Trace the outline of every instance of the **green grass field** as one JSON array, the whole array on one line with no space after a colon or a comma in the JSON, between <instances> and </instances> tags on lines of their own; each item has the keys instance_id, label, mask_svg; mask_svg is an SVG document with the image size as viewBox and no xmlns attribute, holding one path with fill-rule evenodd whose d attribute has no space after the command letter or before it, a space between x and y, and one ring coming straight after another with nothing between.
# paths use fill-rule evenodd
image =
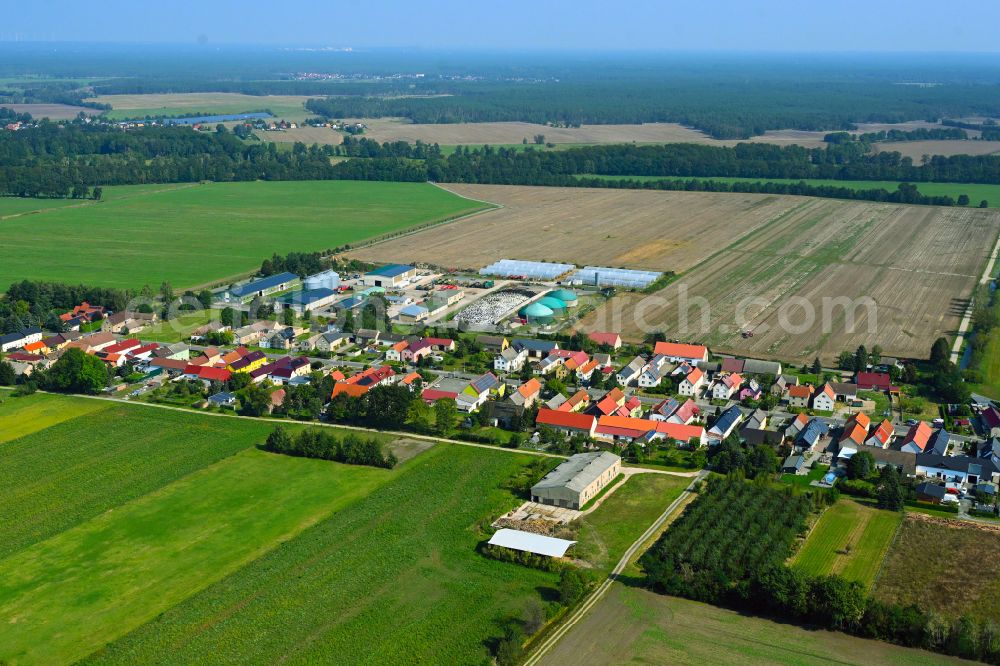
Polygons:
<instances>
[{"instance_id":1,"label":"green grass field","mask_svg":"<svg viewBox=\"0 0 1000 666\"><path fill-rule=\"evenodd\" d=\"M110 404L95 400L71 398L63 396L37 393L29 396L13 397L6 391L0 391L0 443L7 442L53 426L59 423L85 415L95 419L94 413L107 408Z\"/></svg>"},{"instance_id":2,"label":"green grass field","mask_svg":"<svg viewBox=\"0 0 1000 666\"><path fill-rule=\"evenodd\" d=\"M916 183L919 192L927 196L951 196L957 199L960 194L968 195L973 206L977 206L981 200L987 200L990 207L1000 207L1000 185L992 184L946 183L921 183ZM729 183L738 182L768 182L794 184L804 180L809 185L843 187L861 190L882 188L891 192L898 188L899 181L857 181L849 180L758 178L720 177L699 177L698 179ZM612 176L588 174L584 177L608 180L633 180L642 182L668 179L660 176Z\"/></svg>"},{"instance_id":3,"label":"green grass field","mask_svg":"<svg viewBox=\"0 0 1000 666\"><path fill-rule=\"evenodd\" d=\"M0 445L0 557L8 555L144 495L197 470L261 442L273 428L266 422L220 418L147 407L108 403L82 398L60 398L69 410L83 409L77 403L95 403L106 409L73 418ZM5 404L17 399L5 397Z\"/></svg>"},{"instance_id":4,"label":"green grass field","mask_svg":"<svg viewBox=\"0 0 1000 666\"><path fill-rule=\"evenodd\" d=\"M609 592L542 660L542 664L556 666L567 664L676 664L698 666L713 664L824 666L833 664L921 666L948 663L969 663L937 654L895 646L887 643L857 638L841 633L808 629L785 623L780 623L693 601L655 594L646 590L615 583Z\"/></svg>"},{"instance_id":5,"label":"green grass field","mask_svg":"<svg viewBox=\"0 0 1000 666\"><path fill-rule=\"evenodd\" d=\"M335 655L337 663L486 663L488 654L484 642L500 633L500 621L521 614L526 600L553 586L557 575L485 558L475 551L485 524L520 501L498 486L528 464L527 457L503 452L440 445L416 458L396 480L374 491L371 495L334 515L94 655L91 663L187 663L206 659L236 663L320 663Z\"/></svg>"},{"instance_id":6,"label":"green grass field","mask_svg":"<svg viewBox=\"0 0 1000 666\"><path fill-rule=\"evenodd\" d=\"M336 511L347 507L399 472L270 454L251 449L187 476L159 490L81 524L0 562L0 615L12 621L0 623L0 656L7 661L35 663L66 663L81 658L154 617Z\"/></svg>"},{"instance_id":7,"label":"green grass field","mask_svg":"<svg viewBox=\"0 0 1000 666\"><path fill-rule=\"evenodd\" d=\"M223 281L252 271L274 253L323 250L482 209L483 204L471 202L429 184L346 181L304 181L188 184L119 192L107 187L108 200L95 204L47 209L44 213L7 218L0 227L0 289L23 278L118 287L155 287L168 280L176 289Z\"/></svg>"},{"instance_id":8,"label":"green grass field","mask_svg":"<svg viewBox=\"0 0 1000 666\"><path fill-rule=\"evenodd\" d=\"M80 200L64 199L40 199L32 198L0 197L0 220L10 216L37 212L41 210L64 207L76 203L80 203Z\"/></svg>"},{"instance_id":9,"label":"green grass field","mask_svg":"<svg viewBox=\"0 0 1000 666\"><path fill-rule=\"evenodd\" d=\"M102 96L88 100L112 105L112 110L105 113L105 117L113 120L165 116L173 117L203 115L220 115L246 113L269 109L276 119L299 121L311 115L304 107L305 96L256 96L233 93L167 93L163 94L127 94Z\"/></svg>"},{"instance_id":10,"label":"green grass field","mask_svg":"<svg viewBox=\"0 0 1000 666\"><path fill-rule=\"evenodd\" d=\"M208 323L213 320L218 321L220 314L220 310L193 310L195 311L180 312L177 317L164 321L160 321L155 324L144 329L137 334L142 340L150 340L165 343L172 343L187 339L195 329Z\"/></svg>"},{"instance_id":11,"label":"green grass field","mask_svg":"<svg viewBox=\"0 0 1000 666\"><path fill-rule=\"evenodd\" d=\"M594 511L580 519L579 544L575 546L574 557L586 560L601 570L610 571L618 562L628 548L681 493L690 483L690 478L650 473L632 476Z\"/></svg>"},{"instance_id":12,"label":"green grass field","mask_svg":"<svg viewBox=\"0 0 1000 666\"><path fill-rule=\"evenodd\" d=\"M871 588L902 519L902 514L876 509L848 499L842 499L824 513L793 560L793 565L809 575L818 576L836 573L849 580L855 580Z\"/></svg>"}]
</instances>

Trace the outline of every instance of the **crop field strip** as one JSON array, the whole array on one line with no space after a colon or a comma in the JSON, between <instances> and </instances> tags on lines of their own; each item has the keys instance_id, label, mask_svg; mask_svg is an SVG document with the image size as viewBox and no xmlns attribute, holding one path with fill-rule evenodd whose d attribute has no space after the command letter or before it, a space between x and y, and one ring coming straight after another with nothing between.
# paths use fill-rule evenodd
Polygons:
<instances>
[{"instance_id":1,"label":"crop field strip","mask_svg":"<svg viewBox=\"0 0 1000 666\"><path fill-rule=\"evenodd\" d=\"M975 525L947 519L931 519L910 514L903 522L898 535L889 551L874 589L875 598L905 605L913 603L934 609L944 615L956 617L964 613L995 619L1000 617L1000 531L991 526L981 529Z\"/></svg>"},{"instance_id":2,"label":"crop field strip","mask_svg":"<svg viewBox=\"0 0 1000 666\"><path fill-rule=\"evenodd\" d=\"M527 463L528 458L497 451L438 446L416 458L398 478L165 613L96 654L85 663L156 663L196 661L209 652L221 660L306 663L334 653L345 663L394 663L420 661L475 664L486 658L485 640L500 633L498 621L521 612L523 601L556 583L557 575L485 558L475 552L481 522L515 506L518 500L498 487Z\"/></svg>"},{"instance_id":3,"label":"crop field strip","mask_svg":"<svg viewBox=\"0 0 1000 666\"><path fill-rule=\"evenodd\" d=\"M767 666L778 664L801 666L825 666L832 663L878 666L889 664L924 666L946 663L970 663L942 655L897 646L883 642L852 637L841 633L803 628L684 599L657 594L616 582L611 590L540 662L547 666L577 663L597 665L631 663L692 665L734 663Z\"/></svg>"},{"instance_id":4,"label":"crop field strip","mask_svg":"<svg viewBox=\"0 0 1000 666\"><path fill-rule=\"evenodd\" d=\"M86 100L112 105L112 110L104 113L107 118L115 119L169 116L173 117L208 114L215 115L246 113L270 109L276 120L300 121L311 115L303 106L308 96L258 96L235 93L165 93L161 94L128 94L100 96Z\"/></svg>"},{"instance_id":5,"label":"crop field strip","mask_svg":"<svg viewBox=\"0 0 1000 666\"><path fill-rule=\"evenodd\" d=\"M0 445L50 427L62 422L86 415L90 419L100 418L97 413L109 407L109 404L94 400L75 399L57 395L37 393L33 395L13 398L8 391L0 391Z\"/></svg>"},{"instance_id":6,"label":"crop field strip","mask_svg":"<svg viewBox=\"0 0 1000 666\"><path fill-rule=\"evenodd\" d=\"M793 566L812 576L838 574L849 580L855 580L870 588L874 582L891 543L902 520L902 514L876 509L851 500L842 499L832 507L826 510L810 534L807 540L792 560Z\"/></svg>"},{"instance_id":7,"label":"crop field strip","mask_svg":"<svg viewBox=\"0 0 1000 666\"><path fill-rule=\"evenodd\" d=\"M0 615L11 620L0 624L0 659L39 663L65 663L81 658L251 561L334 512L343 509L395 476L399 472L247 450L200 470L0 561Z\"/></svg>"},{"instance_id":8,"label":"crop field strip","mask_svg":"<svg viewBox=\"0 0 1000 666\"><path fill-rule=\"evenodd\" d=\"M5 557L157 489L195 471L263 441L272 428L264 422L213 418L196 414L158 410L81 398L61 398L69 412L78 411L84 414L0 445L0 557ZM97 405L99 410L89 414L79 411ZM5 398L7 402L24 399Z\"/></svg>"},{"instance_id":9,"label":"crop field strip","mask_svg":"<svg viewBox=\"0 0 1000 666\"><path fill-rule=\"evenodd\" d=\"M484 208L482 204L468 201L429 184L346 181L302 181L190 184L134 190L117 195L116 188L109 188L109 201L46 210L44 214L10 217L0 222L0 291L15 280L29 278L114 287L140 287L169 281L178 289L226 280L249 273L275 252L322 250L437 221L446 220Z\"/></svg>"}]
</instances>

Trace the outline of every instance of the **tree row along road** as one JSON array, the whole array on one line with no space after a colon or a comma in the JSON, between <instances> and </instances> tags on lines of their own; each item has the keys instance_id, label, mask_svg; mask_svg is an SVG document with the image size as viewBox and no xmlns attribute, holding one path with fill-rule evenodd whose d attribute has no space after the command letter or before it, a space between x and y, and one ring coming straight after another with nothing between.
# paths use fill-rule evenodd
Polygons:
<instances>
[{"instance_id":1,"label":"tree row along road","mask_svg":"<svg viewBox=\"0 0 1000 666\"><path fill-rule=\"evenodd\" d=\"M569 456L549 452L507 448L453 439L402 431L381 430L352 425L314 421L297 421L214 412L203 412L198 410L168 405L125 400L120 398L79 394L72 394L76 397L150 408L156 408L198 415L223 418L256 420L271 423L277 426L289 423L306 426L329 427L363 432L378 433L404 438L457 445L515 454L520 454L564 460ZM632 468L647 473L653 473L688 478L707 472L676 472L636 466ZM0 390L12 391L14 388L0 387ZM37 391L41 393L52 393L45 391ZM54 395L67 395L56 393Z\"/></svg>"},{"instance_id":2,"label":"tree row along road","mask_svg":"<svg viewBox=\"0 0 1000 666\"><path fill-rule=\"evenodd\" d=\"M525 666L535 666L540 663L545 654L555 646L606 594L643 545L653 536L674 513L692 491L695 485L709 473L705 470L698 472L688 486L627 550L607 578L578 606L574 609L567 619L548 635L535 649L525 662Z\"/></svg>"}]
</instances>

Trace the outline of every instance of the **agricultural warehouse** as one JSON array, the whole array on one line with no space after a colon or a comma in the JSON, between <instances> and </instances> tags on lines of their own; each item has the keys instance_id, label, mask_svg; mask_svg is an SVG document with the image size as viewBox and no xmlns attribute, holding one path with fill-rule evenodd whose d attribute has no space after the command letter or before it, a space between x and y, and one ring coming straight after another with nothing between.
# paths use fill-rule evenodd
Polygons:
<instances>
[{"instance_id":1,"label":"agricultural warehouse","mask_svg":"<svg viewBox=\"0 0 1000 666\"><path fill-rule=\"evenodd\" d=\"M271 294L289 289L300 282L299 277L293 273L285 272L249 282L231 289L225 293L225 300L248 301Z\"/></svg>"},{"instance_id":2,"label":"agricultural warehouse","mask_svg":"<svg viewBox=\"0 0 1000 666\"><path fill-rule=\"evenodd\" d=\"M548 474L531 489L532 501L543 504L579 509L617 477L621 469L621 458L607 451L575 454Z\"/></svg>"},{"instance_id":3,"label":"agricultural warehouse","mask_svg":"<svg viewBox=\"0 0 1000 666\"><path fill-rule=\"evenodd\" d=\"M560 539L523 531L504 528L497 531L491 538L489 542L490 545L552 557L561 557L565 555L567 549L577 542L568 540Z\"/></svg>"},{"instance_id":4,"label":"agricultural warehouse","mask_svg":"<svg viewBox=\"0 0 1000 666\"><path fill-rule=\"evenodd\" d=\"M417 275L414 266L395 264L389 264L369 272L363 276L363 281L366 286L375 287L390 288L397 287L404 284Z\"/></svg>"},{"instance_id":5,"label":"agricultural warehouse","mask_svg":"<svg viewBox=\"0 0 1000 666\"><path fill-rule=\"evenodd\" d=\"M280 297L274 301L277 309L290 308L300 314L325 307L333 303L338 297L338 292L326 287L297 291Z\"/></svg>"}]
</instances>

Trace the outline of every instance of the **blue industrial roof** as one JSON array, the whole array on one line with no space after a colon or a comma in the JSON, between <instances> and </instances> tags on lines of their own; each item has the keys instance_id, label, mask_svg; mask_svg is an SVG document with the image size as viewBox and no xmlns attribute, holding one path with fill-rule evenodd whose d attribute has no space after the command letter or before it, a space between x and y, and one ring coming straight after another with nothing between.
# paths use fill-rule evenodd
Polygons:
<instances>
[{"instance_id":1,"label":"blue industrial roof","mask_svg":"<svg viewBox=\"0 0 1000 666\"><path fill-rule=\"evenodd\" d=\"M348 309L352 309L361 305L367 300L363 297L357 296L352 296L341 301L336 304L337 307Z\"/></svg>"},{"instance_id":2,"label":"blue industrial roof","mask_svg":"<svg viewBox=\"0 0 1000 666\"><path fill-rule=\"evenodd\" d=\"M425 314L430 311L425 307L417 305L410 305L405 307L401 308L400 313L407 316L417 316L421 314Z\"/></svg>"},{"instance_id":3,"label":"blue industrial roof","mask_svg":"<svg viewBox=\"0 0 1000 666\"><path fill-rule=\"evenodd\" d=\"M284 283L300 279L297 274L285 272L249 282L243 285L238 286L231 291L232 294L238 297L272 288Z\"/></svg>"},{"instance_id":4,"label":"blue industrial roof","mask_svg":"<svg viewBox=\"0 0 1000 666\"><path fill-rule=\"evenodd\" d=\"M414 270L414 267L409 265L390 264L368 272L367 275L371 275L387 277L395 277L410 271Z\"/></svg>"}]
</instances>

